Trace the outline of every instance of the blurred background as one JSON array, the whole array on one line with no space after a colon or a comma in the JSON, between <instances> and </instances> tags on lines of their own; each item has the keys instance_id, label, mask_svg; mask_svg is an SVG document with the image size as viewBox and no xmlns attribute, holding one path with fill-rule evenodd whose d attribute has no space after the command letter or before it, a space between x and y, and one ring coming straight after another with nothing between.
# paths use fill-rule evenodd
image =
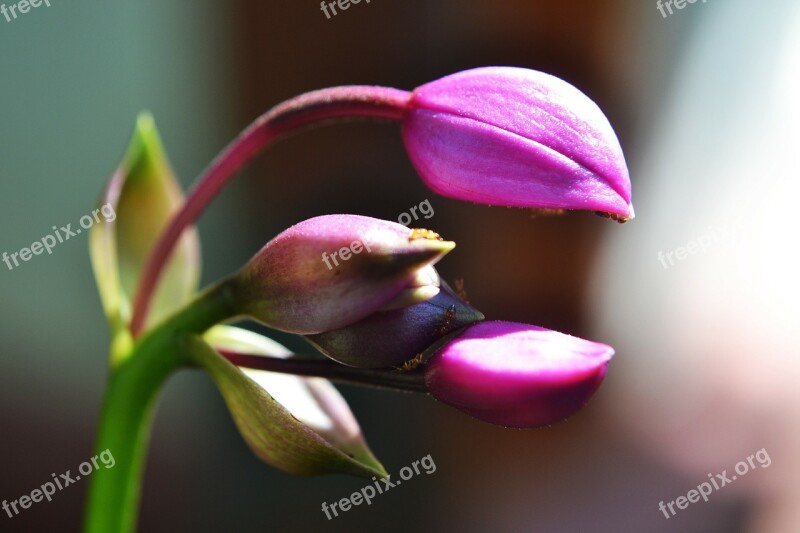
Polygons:
<instances>
[{"instance_id":1,"label":"blurred background","mask_svg":"<svg viewBox=\"0 0 800 533\"><path fill-rule=\"evenodd\" d=\"M552 73L574 84L597 102L616 129L630 166L637 218L623 227L585 212L535 220L527 211L469 205L436 196L420 183L406 156L396 124L350 123L310 131L280 142L246 169L199 221L206 284L236 269L277 232L305 218L326 213L357 213L393 220L428 198L436 214L423 224L460 244L438 267L445 279L464 278L470 301L490 318L532 323L613 344L618 350L605 383L582 413L548 429L521 431L489 426L424 397L341 386L373 450L391 473L430 453L438 469L328 522L320 507L364 487L363 480L341 476L299 479L257 461L241 440L215 387L202 372L183 371L169 382L159 404L145 480L140 531L405 531L792 532L800 528L797 508L800 437L797 351L798 293L792 201L797 195L798 44L800 9L788 0L692 3L664 18L654 1L536 1L372 0L327 19L317 1L135 2L53 1L9 21L0 19L0 251L12 253L89 212L122 154L139 110L152 111L174 168L185 188L240 130L269 107L300 92L341 84L377 84L409 89L458 70L485 65L523 66ZM13 500L90 457L106 373L108 339L83 234L10 271L0 263L0 499ZM12 518L0 513L1 531L78 530L87 483L80 482ZM764 447L774 461L666 520L658 502L673 500ZM717 244L664 267L658 255L687 247L715 229L727 231ZM274 338L299 351L309 351L302 341L277 334Z\"/></svg>"}]
</instances>

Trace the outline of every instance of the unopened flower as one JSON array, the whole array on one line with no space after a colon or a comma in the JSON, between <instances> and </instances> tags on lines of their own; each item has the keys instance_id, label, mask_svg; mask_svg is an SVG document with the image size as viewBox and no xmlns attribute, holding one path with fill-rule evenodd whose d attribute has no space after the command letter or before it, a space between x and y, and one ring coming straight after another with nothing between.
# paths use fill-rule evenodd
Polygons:
<instances>
[{"instance_id":1,"label":"unopened flower","mask_svg":"<svg viewBox=\"0 0 800 533\"><path fill-rule=\"evenodd\" d=\"M614 350L609 346L535 326L510 322L488 321L470 326L457 335L432 356L425 369L425 382L431 394L436 398L478 419L503 426L518 427L535 427L555 423L573 414L585 404L603 380Z\"/></svg>"},{"instance_id":2,"label":"unopened flower","mask_svg":"<svg viewBox=\"0 0 800 533\"><path fill-rule=\"evenodd\" d=\"M634 217L628 170L617 138L607 119L595 103L575 87L556 77L535 70L507 67L487 67L460 72L426 84L413 91L403 118L403 137L412 162L425 183L434 191L445 196L487 204L548 209L572 209L598 211L623 221Z\"/></svg>"},{"instance_id":3,"label":"unopened flower","mask_svg":"<svg viewBox=\"0 0 800 533\"><path fill-rule=\"evenodd\" d=\"M313 334L343 327L362 319L376 311L408 288L426 266L433 264L454 247L455 243L437 238L420 237L412 230L397 223L356 215L325 215L304 221L286 230L264 246L234 278L233 283L238 310L273 328L299 334Z\"/></svg>"},{"instance_id":4,"label":"unopened flower","mask_svg":"<svg viewBox=\"0 0 800 533\"><path fill-rule=\"evenodd\" d=\"M330 358L347 365L364 368L399 367L423 352L446 334L483 319L484 315L454 294L447 285L443 285L432 298L420 303L396 307L394 301L387 305L391 309L379 311L358 322L344 328L306 337L313 345Z\"/></svg>"}]
</instances>

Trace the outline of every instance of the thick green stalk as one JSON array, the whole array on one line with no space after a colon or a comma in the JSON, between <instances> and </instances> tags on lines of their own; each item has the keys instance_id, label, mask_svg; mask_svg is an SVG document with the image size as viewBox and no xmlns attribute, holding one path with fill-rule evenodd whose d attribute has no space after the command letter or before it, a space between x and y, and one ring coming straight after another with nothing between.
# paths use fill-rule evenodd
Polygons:
<instances>
[{"instance_id":1,"label":"thick green stalk","mask_svg":"<svg viewBox=\"0 0 800 533\"><path fill-rule=\"evenodd\" d=\"M117 368L111 371L104 401L96 447L97 452L108 449L115 458L115 467L96 471L91 478L86 514L85 532L126 532L135 530L142 474L148 445L155 402L159 391L169 375L180 366L176 351L167 349L168 343L142 343L146 348L138 348L135 354Z\"/></svg>"},{"instance_id":2,"label":"thick green stalk","mask_svg":"<svg viewBox=\"0 0 800 533\"><path fill-rule=\"evenodd\" d=\"M188 364L181 343L187 334L201 333L210 327L234 316L229 283L223 282L199 296L192 304L140 339L132 348L133 353L111 369L100 420L96 447L97 453L108 449L115 459L114 468L96 470L91 476L85 518L84 530L88 533L126 533L135 531L140 497L142 478L155 406L158 394L169 376L180 367Z\"/></svg>"}]
</instances>

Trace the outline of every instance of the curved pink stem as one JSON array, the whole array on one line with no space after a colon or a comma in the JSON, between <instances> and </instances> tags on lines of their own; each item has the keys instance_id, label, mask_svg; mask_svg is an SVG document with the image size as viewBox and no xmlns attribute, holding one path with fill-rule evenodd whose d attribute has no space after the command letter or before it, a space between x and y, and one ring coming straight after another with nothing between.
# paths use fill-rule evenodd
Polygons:
<instances>
[{"instance_id":1,"label":"curved pink stem","mask_svg":"<svg viewBox=\"0 0 800 533\"><path fill-rule=\"evenodd\" d=\"M184 230L195 221L209 204L242 166L280 136L306 126L340 118L372 118L399 121L402 117L411 93L395 89L373 86L342 86L314 91L298 96L280 104L261 116L248 127L214 160L197 181L181 208L173 217L148 258L137 288L130 327L133 334L138 335L144 326L151 300L161 274Z\"/></svg>"}]
</instances>

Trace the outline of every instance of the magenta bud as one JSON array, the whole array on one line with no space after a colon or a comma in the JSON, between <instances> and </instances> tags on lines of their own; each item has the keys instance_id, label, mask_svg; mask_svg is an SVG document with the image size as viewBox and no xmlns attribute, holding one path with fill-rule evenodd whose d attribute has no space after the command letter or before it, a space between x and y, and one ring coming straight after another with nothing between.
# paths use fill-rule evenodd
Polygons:
<instances>
[{"instance_id":1,"label":"magenta bud","mask_svg":"<svg viewBox=\"0 0 800 533\"><path fill-rule=\"evenodd\" d=\"M419 271L436 262L456 245L452 242L443 240L432 232L419 232L397 223L356 215L326 215L304 221L281 233L259 251L234 279L235 301L239 311L273 328L289 332L308 335L344 327L368 316L396 297L416 279Z\"/></svg>"},{"instance_id":2,"label":"magenta bud","mask_svg":"<svg viewBox=\"0 0 800 533\"><path fill-rule=\"evenodd\" d=\"M365 368L398 367L412 360L448 333L484 319L484 315L462 300L444 284L435 296L421 303L377 312L358 322L344 328L306 337L313 345L330 358L350 366Z\"/></svg>"},{"instance_id":3,"label":"magenta bud","mask_svg":"<svg viewBox=\"0 0 800 533\"><path fill-rule=\"evenodd\" d=\"M430 393L439 400L483 421L510 427L527 428L548 425L566 418L581 408L589 399L602 381L614 351L610 346L585 340L536 326L509 322L491 321L478 323L468 327L443 346L429 361L425 370L425 380Z\"/></svg>"},{"instance_id":4,"label":"magenta bud","mask_svg":"<svg viewBox=\"0 0 800 533\"><path fill-rule=\"evenodd\" d=\"M575 87L556 77L529 69L506 67L487 67L460 72L423 85L414 91L403 120L403 137L411 159L421 177L432 190L447 197L488 204L545 209L568 209L598 211L622 221L633 218L630 180L624 157L616 135L604 114L593 101Z\"/></svg>"}]
</instances>

